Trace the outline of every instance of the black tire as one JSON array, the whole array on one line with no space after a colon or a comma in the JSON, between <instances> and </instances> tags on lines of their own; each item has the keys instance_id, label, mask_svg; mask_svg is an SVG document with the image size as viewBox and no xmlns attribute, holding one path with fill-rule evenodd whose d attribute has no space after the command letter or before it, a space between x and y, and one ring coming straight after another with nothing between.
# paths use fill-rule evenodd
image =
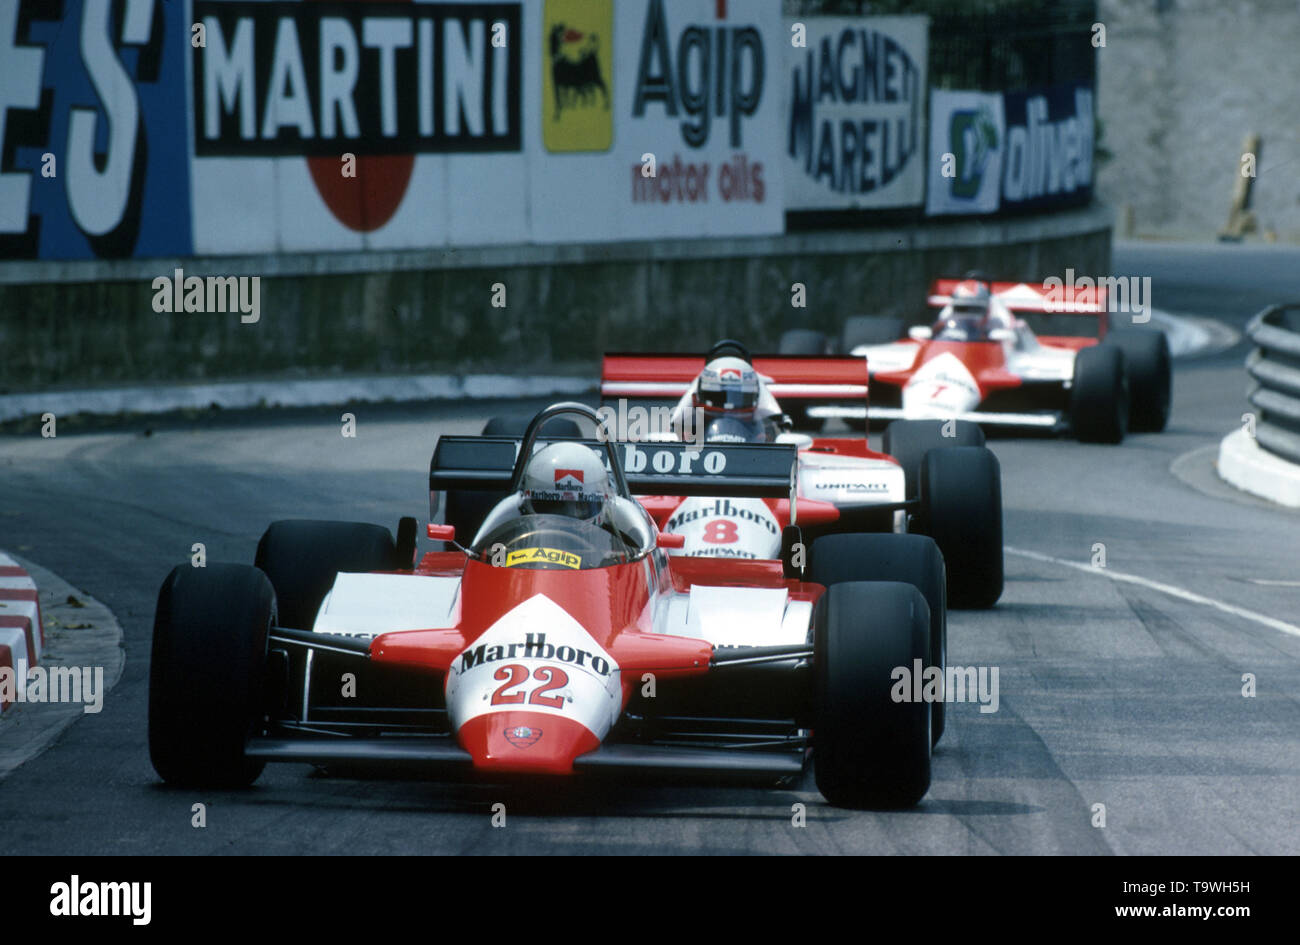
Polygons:
<instances>
[{"instance_id":1,"label":"black tire","mask_svg":"<svg viewBox=\"0 0 1300 945\"><path fill-rule=\"evenodd\" d=\"M910 584L869 582L836 584L828 588L817 609L814 643L814 700L813 763L817 787L830 804L851 808L894 809L914 806L929 789L931 756L930 707L923 701L893 701L894 671L897 667L913 668L915 659L929 667L929 612L923 595Z\"/></svg>"},{"instance_id":2,"label":"black tire","mask_svg":"<svg viewBox=\"0 0 1300 945\"><path fill-rule=\"evenodd\" d=\"M503 491L448 490L445 497L444 523L455 526L457 540L464 545L471 542L487 515L507 493ZM500 436L523 437L532 418L527 416L498 416L489 419L483 429L483 436ZM542 431L551 437L572 438L581 438L581 430L577 423L568 418L558 417L547 421Z\"/></svg>"},{"instance_id":3,"label":"black tire","mask_svg":"<svg viewBox=\"0 0 1300 945\"><path fill-rule=\"evenodd\" d=\"M816 539L810 548L807 580L829 587L835 584L868 581L901 582L915 586L927 601L930 617L930 651L936 666L946 671L947 629L947 601L950 593L947 588L944 557L935 541L923 534L850 534L829 535ZM932 741L937 744L945 730L946 714L945 702L935 702L932 707Z\"/></svg>"},{"instance_id":4,"label":"black tire","mask_svg":"<svg viewBox=\"0 0 1300 945\"><path fill-rule=\"evenodd\" d=\"M1128 425L1128 394L1123 353L1117 345L1098 345L1081 349L1076 356L1070 400L1070 415L1075 436L1082 442L1117 444L1123 441Z\"/></svg>"},{"instance_id":5,"label":"black tire","mask_svg":"<svg viewBox=\"0 0 1300 945\"><path fill-rule=\"evenodd\" d=\"M365 523L305 520L288 520L273 522L260 539L254 565L266 574L275 590L281 626L310 631L322 601L338 572L367 572L412 567L412 561L400 562L392 533L383 526Z\"/></svg>"},{"instance_id":6,"label":"black tire","mask_svg":"<svg viewBox=\"0 0 1300 945\"><path fill-rule=\"evenodd\" d=\"M1128 427L1131 432L1160 432L1166 427L1171 408L1172 396L1172 373L1171 356L1167 336L1160 329L1111 329L1107 334L1103 345L1114 345L1123 352L1129 399Z\"/></svg>"},{"instance_id":7,"label":"black tire","mask_svg":"<svg viewBox=\"0 0 1300 945\"><path fill-rule=\"evenodd\" d=\"M210 564L202 569L184 565L174 568L160 589L153 634L148 714L150 758L156 771L168 783L198 787L240 787L253 783L265 765L244 755L247 738L259 732L265 715L264 690L268 631L275 617L275 596L270 581L260 571L247 565Z\"/></svg>"},{"instance_id":8,"label":"black tire","mask_svg":"<svg viewBox=\"0 0 1300 945\"><path fill-rule=\"evenodd\" d=\"M818 331L806 329L795 329L786 331L781 335L778 346L778 353L784 355L823 355L829 353L829 342L825 333Z\"/></svg>"},{"instance_id":9,"label":"black tire","mask_svg":"<svg viewBox=\"0 0 1300 945\"><path fill-rule=\"evenodd\" d=\"M1000 467L996 456L985 447L953 447L930 451L924 458L921 477L921 510L917 522L919 529L934 539L943 556L947 570L947 603L951 608L991 608L1000 598L1004 585L1003 534Z\"/></svg>"},{"instance_id":10,"label":"black tire","mask_svg":"<svg viewBox=\"0 0 1300 945\"><path fill-rule=\"evenodd\" d=\"M876 345L893 343L906 337L906 327L902 319L876 316L855 316L847 319L842 327L840 339L840 349L842 354L849 355L855 347L862 345Z\"/></svg>"},{"instance_id":11,"label":"black tire","mask_svg":"<svg viewBox=\"0 0 1300 945\"><path fill-rule=\"evenodd\" d=\"M920 495L920 480L922 459L930 450L938 448L977 446L982 448L985 444L984 433L978 424L967 421L921 420L896 420L889 424L882 435L882 451L897 460L903 468L906 484L906 494L911 499ZM950 423L953 436L944 436L944 430Z\"/></svg>"}]
</instances>

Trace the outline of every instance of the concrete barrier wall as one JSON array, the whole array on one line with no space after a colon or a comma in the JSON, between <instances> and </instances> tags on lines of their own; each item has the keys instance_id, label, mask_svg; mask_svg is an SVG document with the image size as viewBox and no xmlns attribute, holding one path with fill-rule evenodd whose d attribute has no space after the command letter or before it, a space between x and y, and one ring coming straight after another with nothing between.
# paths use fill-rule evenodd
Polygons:
<instances>
[{"instance_id":1,"label":"concrete barrier wall","mask_svg":"<svg viewBox=\"0 0 1300 945\"><path fill-rule=\"evenodd\" d=\"M0 393L146 381L322 375L343 372L593 371L602 352L613 349L700 350L721 336L739 337L757 348L773 346L783 330L799 326L835 331L843 318L857 313L921 316L925 288L932 279L979 267L1000 278L1037 279L1072 268L1080 273L1107 274L1110 266L1111 212L1097 207L1049 216L731 239L354 254L62 263L5 262L0 272ZM238 313L155 313L153 280L178 268L188 276L257 276L260 280L260 321L243 324ZM806 308L792 307L792 284L806 286ZM493 307L495 285L505 286L505 307Z\"/></svg>"}]
</instances>

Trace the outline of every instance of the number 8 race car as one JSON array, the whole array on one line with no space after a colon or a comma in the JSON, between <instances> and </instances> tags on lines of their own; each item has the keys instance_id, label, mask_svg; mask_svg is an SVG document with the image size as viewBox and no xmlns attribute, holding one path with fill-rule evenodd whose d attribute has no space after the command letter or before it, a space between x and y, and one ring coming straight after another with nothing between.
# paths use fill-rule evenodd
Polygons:
<instances>
[{"instance_id":1,"label":"number 8 race car","mask_svg":"<svg viewBox=\"0 0 1300 945\"><path fill-rule=\"evenodd\" d=\"M666 555L685 539L661 532L634 493L785 499L794 536L799 528L796 449L788 445L649 443L568 440L550 492L536 488L537 467L559 441L540 435L551 417L598 423L596 411L576 403L541 410L521 437L441 437L430 464L430 493L506 490L476 534L455 546L456 526L429 524L427 534L456 548L415 558L415 519L403 518L396 542L385 527L345 522L283 521L272 524L259 543L255 565L178 566L159 591L150 671L149 740L153 766L166 781L199 786L248 785L270 760L338 766L380 762L431 772L464 769L485 777L562 777L605 769L747 775L778 780L799 776L810 760L819 791L834 805L890 808L914 805L928 790L935 704L912 696L896 674L941 663L946 623L943 560L931 538L906 534L833 534L812 541L803 570L795 560L743 560Z\"/></svg>"}]
</instances>

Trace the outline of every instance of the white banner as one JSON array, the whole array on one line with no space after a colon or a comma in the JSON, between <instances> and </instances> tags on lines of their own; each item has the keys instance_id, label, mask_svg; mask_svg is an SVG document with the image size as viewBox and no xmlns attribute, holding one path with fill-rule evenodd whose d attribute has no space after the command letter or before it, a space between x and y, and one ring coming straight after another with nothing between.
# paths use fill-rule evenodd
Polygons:
<instances>
[{"instance_id":1,"label":"white banner","mask_svg":"<svg viewBox=\"0 0 1300 945\"><path fill-rule=\"evenodd\" d=\"M928 215L995 213L999 208L1001 179L1006 137L1002 94L970 91L932 90L930 97L930 139L926 211Z\"/></svg>"},{"instance_id":2,"label":"white banner","mask_svg":"<svg viewBox=\"0 0 1300 945\"><path fill-rule=\"evenodd\" d=\"M198 255L597 241L780 233L783 229L781 50L783 26L776 3L706 0L549 0L375 4L353 0L324 4L279 0L256 3L192 0L193 20L204 26L205 45L189 52L194 250Z\"/></svg>"},{"instance_id":3,"label":"white banner","mask_svg":"<svg viewBox=\"0 0 1300 945\"><path fill-rule=\"evenodd\" d=\"M895 17L813 17L787 21L784 77L787 120L784 128L786 209L794 210L901 207L921 205L924 195L925 91L927 87L928 18L923 16Z\"/></svg>"}]
</instances>

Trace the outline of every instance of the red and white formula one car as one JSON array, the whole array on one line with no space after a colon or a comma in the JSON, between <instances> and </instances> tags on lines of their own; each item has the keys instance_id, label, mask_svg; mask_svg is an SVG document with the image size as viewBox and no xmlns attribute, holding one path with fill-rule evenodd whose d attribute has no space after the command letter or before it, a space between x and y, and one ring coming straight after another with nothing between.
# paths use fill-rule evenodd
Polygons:
<instances>
[{"instance_id":1,"label":"red and white formula one car","mask_svg":"<svg viewBox=\"0 0 1300 945\"><path fill-rule=\"evenodd\" d=\"M996 603L1004 587L1000 468L977 425L959 421L907 421L891 424L883 453L871 450L865 437L814 437L789 430L789 413L810 413L828 405L864 409L868 399L867 364L861 357L801 356L751 356L742 344L726 339L704 355L611 354L604 357L601 382L602 411L626 413L628 399L674 398L676 406L663 409L670 417L671 438L787 443L798 448L797 514L805 535L871 531L919 532L935 538L947 565L948 604L955 607L988 607ZM666 495L641 498L661 528L686 536L685 555L765 559L779 556L783 527L791 522L788 504L731 497Z\"/></svg>"},{"instance_id":2,"label":"red and white formula one car","mask_svg":"<svg viewBox=\"0 0 1300 945\"><path fill-rule=\"evenodd\" d=\"M1128 431L1158 432L1166 426L1171 404L1170 351L1163 331L1129 328L1108 330L1107 293L1105 287L1081 289L968 279L935 281L926 302L940 310L933 327L914 326L904 334L902 319L876 317L852 318L845 325L840 349L866 358L873 386L867 416L872 420L954 418L990 425L1070 430L1082 441L1119 443ZM1097 330L1095 336L1036 335L1022 315L1091 315ZM781 350L794 354L825 347L825 337L813 331L795 330L783 336ZM814 410L813 417L863 418L861 408Z\"/></svg>"},{"instance_id":3,"label":"red and white formula one car","mask_svg":"<svg viewBox=\"0 0 1300 945\"><path fill-rule=\"evenodd\" d=\"M177 566L161 588L153 639L149 713L150 753L157 772L169 782L198 785L247 785L269 760L334 765L381 762L427 770L465 769L487 776L563 777L601 769L755 775L778 780L800 775L810 757L819 791L836 806L897 807L915 804L928 789L935 703L901 696L894 670L933 664L931 600L942 614L943 563L931 539L907 534L838 534L813 541L803 575L795 561L667 556L684 538L660 532L634 492L785 500L797 528L796 449L774 444L617 443L541 437L548 418L597 423L597 412L580 404L557 404L537 414L521 438L445 436L437 442L430 470L430 492L506 491L465 546L415 559L414 519L403 519L397 541L381 526L335 522L276 522L263 535L255 565ZM451 543L455 526L429 524L428 537Z\"/></svg>"}]
</instances>

